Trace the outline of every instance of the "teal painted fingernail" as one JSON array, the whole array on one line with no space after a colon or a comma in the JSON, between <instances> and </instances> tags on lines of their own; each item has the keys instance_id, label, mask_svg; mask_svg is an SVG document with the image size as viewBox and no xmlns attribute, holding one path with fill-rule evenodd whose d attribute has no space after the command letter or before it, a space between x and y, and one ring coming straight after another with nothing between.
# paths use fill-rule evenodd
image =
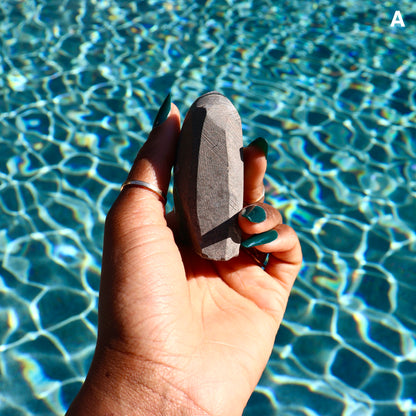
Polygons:
<instances>
[{"instance_id":1,"label":"teal painted fingernail","mask_svg":"<svg viewBox=\"0 0 416 416\"><path fill-rule=\"evenodd\" d=\"M246 207L242 210L241 215L248 220L253 223L259 223L263 222L266 218L266 211L261 206L255 205L251 205Z\"/></svg>"},{"instance_id":2,"label":"teal painted fingernail","mask_svg":"<svg viewBox=\"0 0 416 416\"><path fill-rule=\"evenodd\" d=\"M278 235L278 234L276 230L270 230L268 231L254 235L249 238L241 243L242 246L246 248L250 248L256 246L269 243L277 239Z\"/></svg>"},{"instance_id":3,"label":"teal painted fingernail","mask_svg":"<svg viewBox=\"0 0 416 416\"><path fill-rule=\"evenodd\" d=\"M167 118L170 112L171 108L171 94L169 93L163 102L157 114L153 124L153 128L157 127L158 126L164 122Z\"/></svg>"},{"instance_id":4,"label":"teal painted fingernail","mask_svg":"<svg viewBox=\"0 0 416 416\"><path fill-rule=\"evenodd\" d=\"M259 137L249 144L249 146L253 146L261 150L267 158L268 152L268 145L267 141L263 138L261 137Z\"/></svg>"}]
</instances>

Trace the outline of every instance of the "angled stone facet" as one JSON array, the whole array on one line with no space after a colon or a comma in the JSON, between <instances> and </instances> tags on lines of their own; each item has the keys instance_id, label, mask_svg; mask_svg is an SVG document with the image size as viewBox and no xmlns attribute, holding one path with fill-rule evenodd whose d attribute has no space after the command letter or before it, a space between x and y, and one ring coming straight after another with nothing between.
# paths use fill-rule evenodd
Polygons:
<instances>
[{"instance_id":1,"label":"angled stone facet","mask_svg":"<svg viewBox=\"0 0 416 416\"><path fill-rule=\"evenodd\" d=\"M241 122L238 112L230 101L219 92L210 92L200 97L193 103L186 116L181 130L174 172L174 192L175 208L183 230L191 242L196 252L203 257L213 260L227 260L238 255L241 241L240 231L237 222L237 216L243 206L243 167L242 150L243 144Z\"/></svg>"}]
</instances>

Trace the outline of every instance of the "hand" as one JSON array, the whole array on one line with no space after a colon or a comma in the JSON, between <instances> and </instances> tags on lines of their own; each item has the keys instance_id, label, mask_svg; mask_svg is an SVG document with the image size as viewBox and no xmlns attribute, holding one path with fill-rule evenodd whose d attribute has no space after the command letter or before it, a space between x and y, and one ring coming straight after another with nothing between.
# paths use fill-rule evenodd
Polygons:
<instances>
[{"instance_id":1,"label":"hand","mask_svg":"<svg viewBox=\"0 0 416 416\"><path fill-rule=\"evenodd\" d=\"M299 241L293 229L283 224L279 212L265 203L255 203L259 208L246 210L239 217L239 224L245 238L274 229L279 237L255 248L271 256L264 270L255 262L247 249L242 249L239 256L227 262L208 261L199 257L188 247L180 247L175 240L175 218L173 212L165 217L164 206L158 196L149 190L137 187L127 187L120 193L106 219L99 307L98 339L94 359L83 387L69 410L67 415L241 415L268 361L293 282L300 268L302 257ZM152 130L147 141L140 151L128 177L150 183L167 192L180 128L180 117L177 107L172 104L169 116L162 124ZM245 175L244 201L257 201L263 193L263 179L267 164L265 155L259 146L252 145L244 149ZM253 222L252 215L266 213L264 221Z\"/></svg>"}]
</instances>

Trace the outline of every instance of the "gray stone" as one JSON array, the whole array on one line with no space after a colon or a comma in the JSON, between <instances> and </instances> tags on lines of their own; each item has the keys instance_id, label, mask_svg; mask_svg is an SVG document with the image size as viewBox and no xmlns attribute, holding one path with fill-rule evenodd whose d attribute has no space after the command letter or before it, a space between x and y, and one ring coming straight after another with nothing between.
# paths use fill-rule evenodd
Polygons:
<instances>
[{"instance_id":1,"label":"gray stone","mask_svg":"<svg viewBox=\"0 0 416 416\"><path fill-rule=\"evenodd\" d=\"M214 91L199 97L190 108L185 118L180 135L174 172L174 192L175 210L179 218L182 231L200 256L213 260L228 260L239 254L241 236L236 217L243 207L243 162L242 149L243 145L241 121L238 112L230 101L220 93Z\"/></svg>"}]
</instances>

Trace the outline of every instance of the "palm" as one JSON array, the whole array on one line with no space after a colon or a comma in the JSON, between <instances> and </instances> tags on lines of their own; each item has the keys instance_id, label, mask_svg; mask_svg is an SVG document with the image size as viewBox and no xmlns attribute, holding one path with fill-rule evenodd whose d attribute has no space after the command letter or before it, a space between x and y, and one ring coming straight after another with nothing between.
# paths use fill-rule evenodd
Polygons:
<instances>
[{"instance_id":1,"label":"palm","mask_svg":"<svg viewBox=\"0 0 416 416\"><path fill-rule=\"evenodd\" d=\"M229 406L227 415L241 414L242 410L237 407L245 402L256 385L270 354L277 329L277 322L269 313L261 308L264 291L259 292L259 298L248 299L226 283L231 283L233 271L237 269L244 275L245 263L249 263L251 269L262 275L266 274L260 267L252 265L250 259L243 257L232 260L232 264L213 262L201 259L189 249L183 249L182 253L188 286L188 302L182 302L176 307L173 332L179 333L180 341L173 346L173 351L165 351L166 356L175 356L175 365L177 371L196 375L196 379L190 381L189 386L184 386L187 394L210 414L218 414L218 410L224 408L224 402ZM224 270L231 266L231 271Z\"/></svg>"}]
</instances>

